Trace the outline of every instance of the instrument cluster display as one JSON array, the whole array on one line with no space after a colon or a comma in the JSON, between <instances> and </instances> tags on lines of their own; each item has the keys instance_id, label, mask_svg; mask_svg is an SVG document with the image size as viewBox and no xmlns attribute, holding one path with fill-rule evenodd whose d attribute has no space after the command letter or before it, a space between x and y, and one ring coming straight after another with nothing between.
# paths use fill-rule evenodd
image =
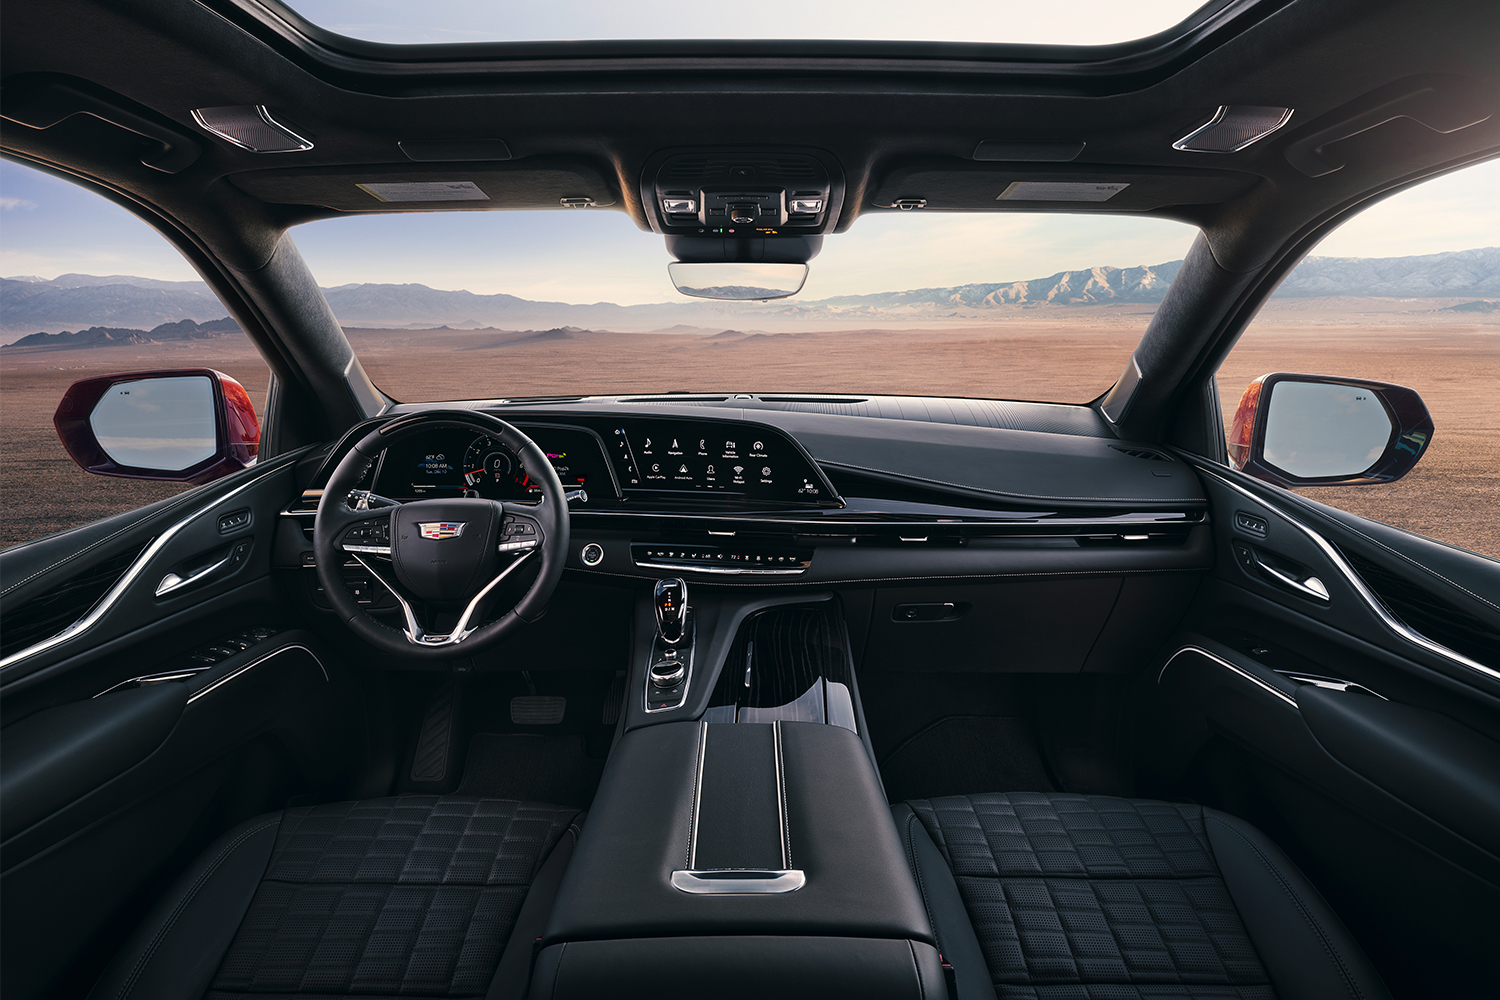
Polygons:
<instances>
[{"instance_id":1,"label":"instrument cluster display","mask_svg":"<svg viewBox=\"0 0 1500 1000\"><path fill-rule=\"evenodd\" d=\"M499 500L535 501L541 498L542 488L512 450L486 436L459 430L441 430L389 450L381 466L376 492L397 497L424 498L470 496ZM520 427L546 454L565 490L581 489L597 491L601 497L612 498L616 492L597 439L582 428Z\"/></svg>"}]
</instances>

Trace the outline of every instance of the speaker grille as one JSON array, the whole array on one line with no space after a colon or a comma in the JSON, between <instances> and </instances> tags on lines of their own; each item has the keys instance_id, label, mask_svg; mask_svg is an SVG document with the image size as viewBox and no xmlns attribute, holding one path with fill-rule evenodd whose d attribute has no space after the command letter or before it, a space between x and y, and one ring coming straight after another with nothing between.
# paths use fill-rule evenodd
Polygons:
<instances>
[{"instance_id":1,"label":"speaker grille","mask_svg":"<svg viewBox=\"0 0 1500 1000\"><path fill-rule=\"evenodd\" d=\"M273 118L265 106L234 106L194 109L191 115L202 128L240 148L259 153L302 151L314 148L312 142L296 134Z\"/></svg>"}]
</instances>

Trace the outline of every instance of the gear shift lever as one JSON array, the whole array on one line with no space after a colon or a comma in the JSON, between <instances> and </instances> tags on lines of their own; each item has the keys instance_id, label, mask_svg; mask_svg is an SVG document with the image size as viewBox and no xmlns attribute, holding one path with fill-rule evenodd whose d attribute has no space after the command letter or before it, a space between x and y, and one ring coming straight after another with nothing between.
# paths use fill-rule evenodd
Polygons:
<instances>
[{"instance_id":1,"label":"gear shift lever","mask_svg":"<svg viewBox=\"0 0 1500 1000\"><path fill-rule=\"evenodd\" d=\"M687 611L686 584L682 578L666 578L657 582L654 594L654 604L658 633L663 643L669 647L674 647L683 642L686 633L685 624Z\"/></svg>"}]
</instances>

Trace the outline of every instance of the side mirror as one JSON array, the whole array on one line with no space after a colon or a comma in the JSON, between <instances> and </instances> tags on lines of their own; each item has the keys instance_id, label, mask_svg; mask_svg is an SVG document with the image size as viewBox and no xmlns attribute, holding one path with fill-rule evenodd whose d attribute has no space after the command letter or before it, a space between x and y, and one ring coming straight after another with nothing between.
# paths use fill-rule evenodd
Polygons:
<instances>
[{"instance_id":1,"label":"side mirror","mask_svg":"<svg viewBox=\"0 0 1500 1000\"><path fill-rule=\"evenodd\" d=\"M1285 487L1374 484L1393 482L1411 471L1431 443L1434 425L1426 406L1414 390L1389 383L1317 375L1276 373L1264 375L1249 384L1240 400L1230 430L1228 449L1232 466L1254 477Z\"/></svg>"},{"instance_id":2,"label":"side mirror","mask_svg":"<svg viewBox=\"0 0 1500 1000\"><path fill-rule=\"evenodd\" d=\"M54 426L67 453L83 470L99 475L202 484L255 464L261 434L255 410L244 387L230 376L208 368L146 371L106 375L74 382L63 396L54 416Z\"/></svg>"}]
</instances>

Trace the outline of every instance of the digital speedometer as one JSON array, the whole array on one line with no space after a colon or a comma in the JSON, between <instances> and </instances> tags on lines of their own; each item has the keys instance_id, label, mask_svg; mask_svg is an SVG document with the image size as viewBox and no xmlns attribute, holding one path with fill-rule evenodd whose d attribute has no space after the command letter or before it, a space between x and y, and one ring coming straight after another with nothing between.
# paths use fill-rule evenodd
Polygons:
<instances>
[{"instance_id":1,"label":"digital speedometer","mask_svg":"<svg viewBox=\"0 0 1500 1000\"><path fill-rule=\"evenodd\" d=\"M463 479L467 486L483 495L500 498L539 495L540 487L532 481L514 454L508 449L487 437L481 436L473 441L466 450L462 463Z\"/></svg>"}]
</instances>

